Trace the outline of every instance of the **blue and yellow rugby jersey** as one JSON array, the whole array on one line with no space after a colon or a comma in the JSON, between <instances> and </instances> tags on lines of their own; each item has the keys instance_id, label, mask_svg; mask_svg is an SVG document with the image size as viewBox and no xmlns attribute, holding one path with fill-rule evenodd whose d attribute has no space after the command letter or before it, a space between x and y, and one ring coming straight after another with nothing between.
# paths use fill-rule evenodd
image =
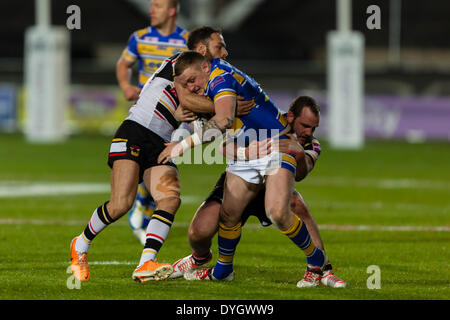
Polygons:
<instances>
[{"instance_id":1,"label":"blue and yellow rugby jersey","mask_svg":"<svg viewBox=\"0 0 450 320\"><path fill-rule=\"evenodd\" d=\"M139 73L139 79L138 83L140 88L144 86L146 82L161 65L165 59L177 53L187 50L186 44L188 35L187 31L178 26L174 32L168 36L164 36L159 33L157 29L150 26L135 32L130 36L127 47L123 50L123 57L128 61L133 62L138 61Z\"/></svg>"},{"instance_id":2,"label":"blue and yellow rugby jersey","mask_svg":"<svg viewBox=\"0 0 450 320\"><path fill-rule=\"evenodd\" d=\"M271 137L271 129L282 131L287 128L287 122L285 116L272 101L256 81L252 78L225 61L220 59L213 59L211 62L211 74L204 94L214 102L223 97L240 95L246 100L254 100L255 104L250 113L244 116L235 118L234 129L239 130L244 132L251 129L256 130L259 139L259 129L268 129L268 136L260 138L267 138Z\"/></svg>"},{"instance_id":3,"label":"blue and yellow rugby jersey","mask_svg":"<svg viewBox=\"0 0 450 320\"><path fill-rule=\"evenodd\" d=\"M236 130L235 137L238 143L246 145L253 139L261 140L276 136L287 129L288 124L285 116L273 102L255 80L225 61L220 59L213 59L211 62L211 73L204 94L214 102L226 96L235 96L240 95L246 100L254 100L255 104L250 113L244 116L235 118L233 129ZM296 164L295 158L287 154L282 154L282 167L287 168L295 174ZM244 141L238 141L241 134L245 137ZM283 139L289 138L283 135L278 138Z\"/></svg>"}]
</instances>

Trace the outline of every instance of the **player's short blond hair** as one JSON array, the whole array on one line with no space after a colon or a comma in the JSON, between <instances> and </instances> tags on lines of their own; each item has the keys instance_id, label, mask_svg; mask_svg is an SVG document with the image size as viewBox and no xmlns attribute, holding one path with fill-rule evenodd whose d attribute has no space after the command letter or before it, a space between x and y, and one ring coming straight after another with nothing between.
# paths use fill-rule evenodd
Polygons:
<instances>
[{"instance_id":1,"label":"player's short blond hair","mask_svg":"<svg viewBox=\"0 0 450 320\"><path fill-rule=\"evenodd\" d=\"M199 53L198 52L189 50L182 53L180 55L176 60L174 68L174 74L175 76L179 76L187 69L192 66L200 66L201 63L208 60L205 57Z\"/></svg>"}]
</instances>

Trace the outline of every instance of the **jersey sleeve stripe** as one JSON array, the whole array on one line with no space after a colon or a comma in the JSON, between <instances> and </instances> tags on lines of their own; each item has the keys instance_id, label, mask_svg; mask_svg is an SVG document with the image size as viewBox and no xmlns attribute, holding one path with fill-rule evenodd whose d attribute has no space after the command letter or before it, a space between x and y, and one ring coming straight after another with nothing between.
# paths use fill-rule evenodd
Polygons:
<instances>
[{"instance_id":1,"label":"jersey sleeve stripe","mask_svg":"<svg viewBox=\"0 0 450 320\"><path fill-rule=\"evenodd\" d=\"M137 58L137 56L131 52L126 48L125 48L123 52L123 56L126 60L131 62L135 62Z\"/></svg>"},{"instance_id":2,"label":"jersey sleeve stripe","mask_svg":"<svg viewBox=\"0 0 450 320\"><path fill-rule=\"evenodd\" d=\"M315 163L318 158L318 157L317 153L311 150L305 150L305 154L309 155L312 159L314 163Z\"/></svg>"},{"instance_id":3,"label":"jersey sleeve stripe","mask_svg":"<svg viewBox=\"0 0 450 320\"><path fill-rule=\"evenodd\" d=\"M223 91L221 92L220 92L214 96L214 102L215 102L224 97L229 96L235 97L236 95L237 94L233 91Z\"/></svg>"},{"instance_id":4,"label":"jersey sleeve stripe","mask_svg":"<svg viewBox=\"0 0 450 320\"><path fill-rule=\"evenodd\" d=\"M296 167L297 163L294 157L290 155L286 154L282 154L282 160L283 162L287 162L291 164L295 167Z\"/></svg>"}]
</instances>

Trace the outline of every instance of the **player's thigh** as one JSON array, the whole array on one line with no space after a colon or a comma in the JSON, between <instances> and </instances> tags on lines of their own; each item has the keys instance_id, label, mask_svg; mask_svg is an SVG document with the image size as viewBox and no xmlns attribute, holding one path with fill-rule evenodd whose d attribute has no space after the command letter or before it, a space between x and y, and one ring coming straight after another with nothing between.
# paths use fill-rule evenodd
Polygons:
<instances>
[{"instance_id":1,"label":"player's thigh","mask_svg":"<svg viewBox=\"0 0 450 320\"><path fill-rule=\"evenodd\" d=\"M143 176L144 182L147 188L159 207L162 203L168 203L166 202L174 203L174 206L178 207L180 200L180 182L178 173L177 168L172 166L166 165L159 165L161 166L156 166L146 169Z\"/></svg>"},{"instance_id":2,"label":"player's thigh","mask_svg":"<svg viewBox=\"0 0 450 320\"><path fill-rule=\"evenodd\" d=\"M250 202L251 200L255 198L261 186L256 184L250 183L238 176L227 171L225 182L225 184L222 205L220 213L220 219L226 226L231 227L238 223L244 210Z\"/></svg>"},{"instance_id":3,"label":"player's thigh","mask_svg":"<svg viewBox=\"0 0 450 320\"><path fill-rule=\"evenodd\" d=\"M131 207L135 199L139 180L139 165L134 161L125 159L122 159L114 161L112 168L110 180L111 186L111 196L108 208L110 214L112 218L117 219L128 211Z\"/></svg>"},{"instance_id":4,"label":"player's thigh","mask_svg":"<svg viewBox=\"0 0 450 320\"><path fill-rule=\"evenodd\" d=\"M266 176L266 186L265 205L267 213L272 219L276 221L281 220L284 225L284 221L291 212L290 209L290 203L294 186L294 176L292 172L286 169L280 168L273 174Z\"/></svg>"}]
</instances>

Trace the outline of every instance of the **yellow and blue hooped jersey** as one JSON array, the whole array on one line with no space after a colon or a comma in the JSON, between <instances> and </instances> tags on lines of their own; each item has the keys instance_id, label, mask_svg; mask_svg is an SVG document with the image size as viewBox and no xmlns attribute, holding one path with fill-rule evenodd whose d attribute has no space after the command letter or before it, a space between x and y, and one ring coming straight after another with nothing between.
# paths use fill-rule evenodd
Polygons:
<instances>
[{"instance_id":1,"label":"yellow and blue hooped jersey","mask_svg":"<svg viewBox=\"0 0 450 320\"><path fill-rule=\"evenodd\" d=\"M204 94L214 102L226 96L242 96L246 100L254 100L255 104L249 114L239 117L235 117L233 129L235 130L234 138L239 145L248 145L249 142L255 139L259 141L269 138L287 139L285 134L277 136L287 128L288 124L285 116L273 102L255 80L227 62L220 59L213 59L211 62L211 73ZM296 162L295 158L287 154L282 154L282 166L295 174Z\"/></svg>"},{"instance_id":2,"label":"yellow and blue hooped jersey","mask_svg":"<svg viewBox=\"0 0 450 320\"><path fill-rule=\"evenodd\" d=\"M156 28L148 27L134 32L129 38L127 47L123 50L123 57L128 61L133 62L138 61L139 73L139 79L138 83L141 88L145 85L146 82L161 65L165 59L172 56L177 53L187 50L186 44L188 35L187 31L178 26L172 34L165 36L161 35Z\"/></svg>"},{"instance_id":3,"label":"yellow and blue hooped jersey","mask_svg":"<svg viewBox=\"0 0 450 320\"><path fill-rule=\"evenodd\" d=\"M214 102L226 96L242 96L246 100L254 100L255 104L250 113L244 116L236 117L233 129L244 133L252 129L256 131L258 140L272 137L275 131L282 132L287 126L287 122L285 116L267 95L257 82L252 78L222 59L213 59L211 62L211 74L204 94ZM266 129L268 135L265 137L259 133L261 129Z\"/></svg>"}]
</instances>

